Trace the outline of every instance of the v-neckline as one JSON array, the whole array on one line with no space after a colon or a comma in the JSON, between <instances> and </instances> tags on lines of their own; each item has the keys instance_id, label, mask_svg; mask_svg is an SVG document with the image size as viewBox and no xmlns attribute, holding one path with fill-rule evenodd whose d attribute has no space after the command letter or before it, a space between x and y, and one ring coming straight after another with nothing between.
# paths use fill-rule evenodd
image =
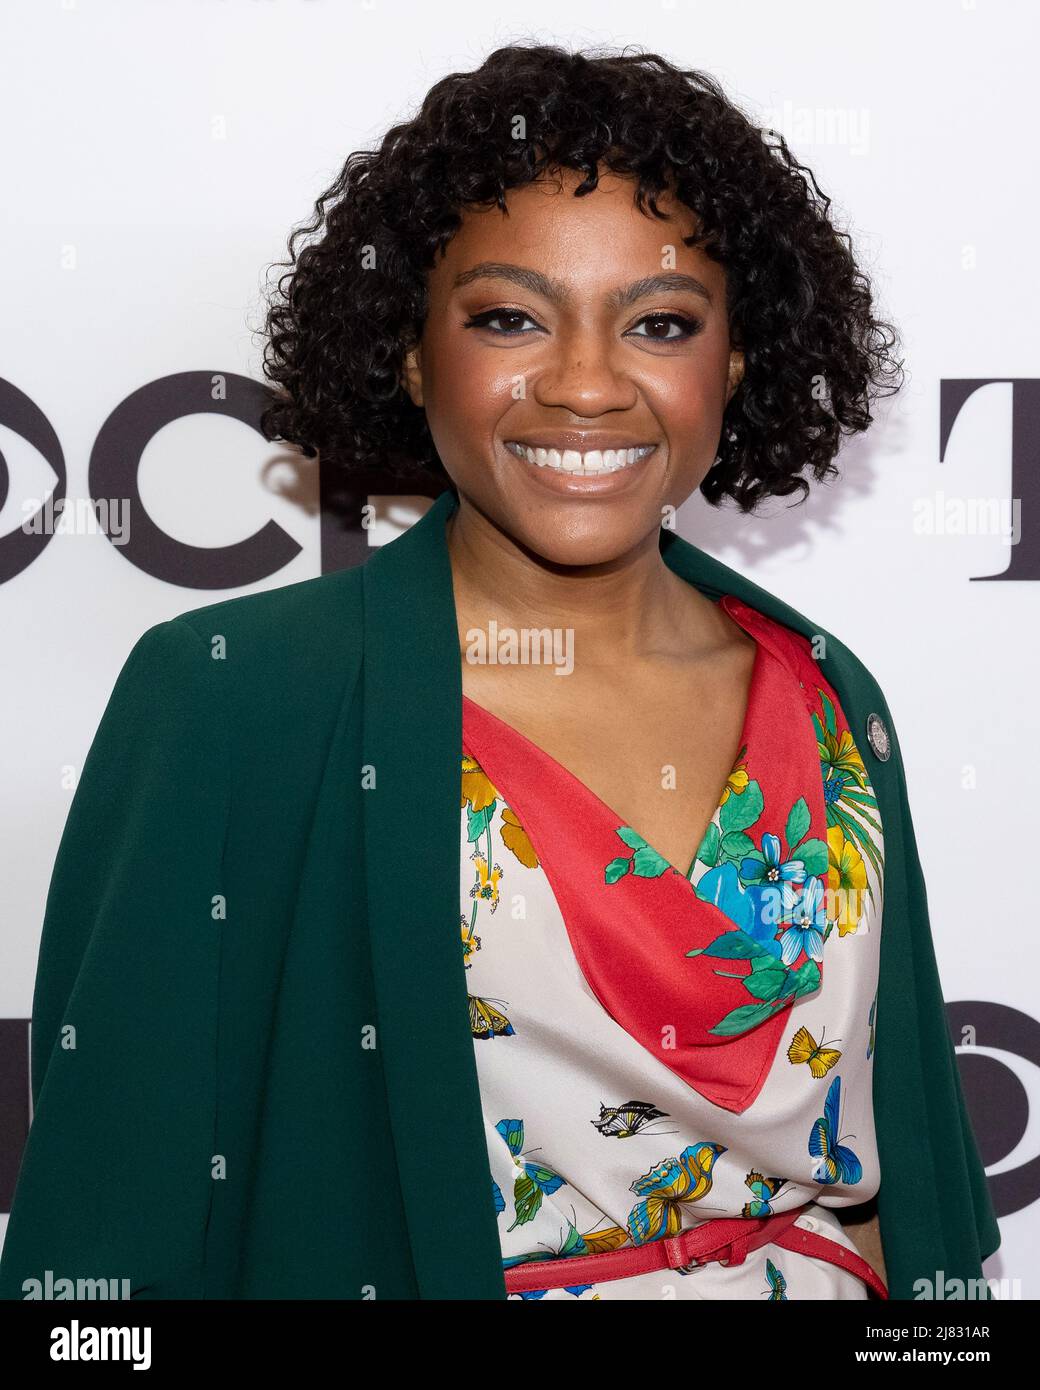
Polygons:
<instances>
[{"instance_id":1,"label":"v-neckline","mask_svg":"<svg viewBox=\"0 0 1040 1390\"><path fill-rule=\"evenodd\" d=\"M512 736L536 751L564 777L571 780L613 820L621 827L631 830L673 872L682 873L640 830L632 826L611 807L585 782L546 750L515 727L463 693L462 700L507 730ZM740 603L725 593L717 602L727 613L755 642L755 654L748 686L735 765L747 745L752 704L765 648L754 633L724 604L724 600ZM731 768L719 790L717 801L693 849L690 866L683 876L690 881L697 862L697 856L711 825L723 802L733 769Z\"/></svg>"}]
</instances>

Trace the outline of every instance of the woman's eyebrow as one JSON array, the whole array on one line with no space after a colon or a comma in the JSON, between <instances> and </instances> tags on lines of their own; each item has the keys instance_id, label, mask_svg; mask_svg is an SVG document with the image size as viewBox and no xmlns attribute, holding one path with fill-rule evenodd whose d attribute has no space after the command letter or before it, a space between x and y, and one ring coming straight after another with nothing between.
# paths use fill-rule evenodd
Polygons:
<instances>
[{"instance_id":1,"label":"woman's eyebrow","mask_svg":"<svg viewBox=\"0 0 1040 1390\"><path fill-rule=\"evenodd\" d=\"M505 279L560 305L566 304L572 295L564 283L535 270L510 263L484 262L456 275L452 289L457 289L479 279L488 278ZM669 272L644 278L610 291L606 298L609 306L615 309L623 308L642 298L659 293L691 292L700 295L710 304L712 295L697 278L677 272Z\"/></svg>"}]
</instances>

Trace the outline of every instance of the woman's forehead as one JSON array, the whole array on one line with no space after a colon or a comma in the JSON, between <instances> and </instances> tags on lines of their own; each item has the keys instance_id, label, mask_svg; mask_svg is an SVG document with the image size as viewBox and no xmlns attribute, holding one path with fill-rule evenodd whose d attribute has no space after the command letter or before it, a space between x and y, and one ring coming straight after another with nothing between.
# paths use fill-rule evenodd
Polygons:
<instances>
[{"instance_id":1,"label":"woman's forehead","mask_svg":"<svg viewBox=\"0 0 1040 1390\"><path fill-rule=\"evenodd\" d=\"M724 282L724 269L701 250L683 242L699 228L696 214L666 191L656 201L663 218L639 209L636 200L637 180L611 174L602 175L596 188L576 197L573 190L583 179L582 173L567 170L562 176L544 179L507 190L505 211L496 206L463 209L459 229L446 245L437 265L442 285L450 290L462 283L473 283L476 268L498 263L552 272L550 279L575 288L598 286L620 287L637 273L648 274L668 266L694 272L710 291ZM528 288L543 294L542 287L534 283Z\"/></svg>"}]
</instances>

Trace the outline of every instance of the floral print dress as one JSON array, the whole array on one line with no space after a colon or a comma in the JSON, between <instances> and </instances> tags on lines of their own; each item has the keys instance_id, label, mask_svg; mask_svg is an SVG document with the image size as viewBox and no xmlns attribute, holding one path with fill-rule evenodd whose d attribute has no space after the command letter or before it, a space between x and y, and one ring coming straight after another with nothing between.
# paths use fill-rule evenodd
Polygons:
<instances>
[{"instance_id":1,"label":"floral print dress","mask_svg":"<svg viewBox=\"0 0 1040 1390\"><path fill-rule=\"evenodd\" d=\"M672 866L579 780L521 733L464 696L461 827L461 943L503 1267L643 1245L718 1217L761 1217L810 1204L796 1224L856 1251L834 1210L870 1199L880 1186L871 1097L883 882L883 838L876 797L837 698L805 638L727 594L721 606L757 643L739 755L691 866ZM865 1299L868 1288L855 1272L770 1242L735 1264L708 1263L515 1294L518 1298Z\"/></svg>"}]
</instances>

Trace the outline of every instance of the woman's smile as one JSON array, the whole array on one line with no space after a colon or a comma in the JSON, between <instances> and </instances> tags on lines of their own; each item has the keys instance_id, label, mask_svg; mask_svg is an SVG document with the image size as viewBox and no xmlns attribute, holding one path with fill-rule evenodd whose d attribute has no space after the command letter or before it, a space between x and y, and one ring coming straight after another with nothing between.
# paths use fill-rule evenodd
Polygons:
<instances>
[{"instance_id":1,"label":"woman's smile","mask_svg":"<svg viewBox=\"0 0 1040 1390\"><path fill-rule=\"evenodd\" d=\"M566 447L565 443L554 447L532 443L525 440L506 440L505 452L517 461L518 466L534 485L547 488L557 494L591 497L616 494L628 490L645 476L650 460L658 453L657 444L589 447L583 450Z\"/></svg>"}]
</instances>

